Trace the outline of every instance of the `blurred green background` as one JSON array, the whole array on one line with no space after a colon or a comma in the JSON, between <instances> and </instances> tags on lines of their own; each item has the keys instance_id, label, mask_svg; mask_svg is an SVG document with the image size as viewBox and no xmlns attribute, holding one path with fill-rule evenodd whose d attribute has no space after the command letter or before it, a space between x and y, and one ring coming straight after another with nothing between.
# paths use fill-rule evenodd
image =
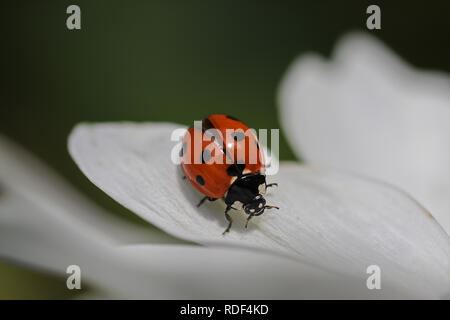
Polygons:
<instances>
[{"instance_id":1,"label":"blurred green background","mask_svg":"<svg viewBox=\"0 0 450 320\"><path fill-rule=\"evenodd\" d=\"M409 62L418 67L450 71L450 36L449 1L443 1L220 1L36 1L3 1L1 5L2 48L0 61L2 81L1 92L0 131L33 152L96 202L121 217L141 224L145 223L110 199L90 183L77 169L66 150L66 139L73 126L80 121L171 121L187 125L209 113L225 113L234 115L255 128L279 128L275 100L278 83L292 60L303 52L313 51L328 55L337 39L347 31L362 30L375 34ZM0 298L64 298L75 296L65 290L65 280L0 261ZM381 6L382 30L366 31L366 8L370 3ZM66 28L66 7L75 3L81 7L82 30L70 31ZM282 133L280 147L281 160L295 159Z\"/></svg>"}]
</instances>

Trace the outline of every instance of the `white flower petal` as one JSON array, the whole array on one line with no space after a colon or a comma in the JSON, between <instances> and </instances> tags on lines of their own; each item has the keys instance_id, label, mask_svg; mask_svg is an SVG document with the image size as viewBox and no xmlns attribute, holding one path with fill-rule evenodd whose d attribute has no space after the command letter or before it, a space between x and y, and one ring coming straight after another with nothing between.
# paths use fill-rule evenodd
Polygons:
<instances>
[{"instance_id":1,"label":"white flower petal","mask_svg":"<svg viewBox=\"0 0 450 320\"><path fill-rule=\"evenodd\" d=\"M132 235L124 237L129 227L125 222L122 228L119 223L112 224L110 219L63 182L57 176L27 153L1 137L0 160L0 257L15 261L36 268L52 272L62 277L63 285L67 276L66 267L75 264L81 268L82 288L93 288L80 298L145 298L166 299L245 298L385 298L410 295L392 290L385 292L370 292L354 280L314 268L288 259L260 253L234 249L210 249L191 246L149 245L117 247L114 243L130 242ZM106 227L113 228L121 240L112 241L106 231ZM92 225L85 224L88 215ZM154 240L151 236L146 241ZM99 230L94 232L92 226Z\"/></svg>"},{"instance_id":2,"label":"white flower petal","mask_svg":"<svg viewBox=\"0 0 450 320\"><path fill-rule=\"evenodd\" d=\"M448 75L414 70L381 43L373 38L359 34L353 34L344 38L337 46L333 59L327 62L315 55L303 56L293 63L282 82L279 93L280 114L284 128L295 152L309 163L335 167L377 178L395 185L410 193L430 211L450 235L450 79Z\"/></svg>"},{"instance_id":3,"label":"white flower petal","mask_svg":"<svg viewBox=\"0 0 450 320\"><path fill-rule=\"evenodd\" d=\"M55 221L60 221L71 225L75 229L82 230L85 235L102 242L113 242L122 244L131 243L146 243L150 242L173 243L180 242L150 227L138 226L106 212L94 204L68 184L53 171L28 152L0 135L0 199L9 195L20 198L31 207L43 208L42 213ZM41 224L43 216L26 210L20 210L16 212L5 210L0 216L0 225L8 225L19 224L22 228L24 223L30 225Z\"/></svg>"},{"instance_id":4,"label":"white flower petal","mask_svg":"<svg viewBox=\"0 0 450 320\"><path fill-rule=\"evenodd\" d=\"M72 156L81 169L92 182L124 206L173 235L204 244L224 244L264 249L287 255L322 268L359 278L366 277L366 268L373 264L379 265L383 271L383 282L406 290L413 294L428 297L441 297L450 289L449 268L450 243L448 237L439 225L421 206L398 190L382 184L353 176L325 170L305 168L294 164L281 164L279 174L271 179L279 183L279 187L267 196L268 203L280 206L280 211L269 211L253 220L248 230L243 229L245 218L241 212L232 212L235 222L230 234L221 236L227 224L223 215L224 204L219 201L195 208L201 196L187 181L183 180L181 170L170 161L171 150L174 144L170 140L171 133L178 125L159 123L136 124L130 123L106 123L93 125L83 124L76 126L69 139L69 149Z\"/></svg>"},{"instance_id":5,"label":"white flower petal","mask_svg":"<svg viewBox=\"0 0 450 320\"><path fill-rule=\"evenodd\" d=\"M41 208L9 193L0 206L0 214L7 212L20 216L25 212L30 212L42 218L31 223L25 219L16 224L0 224L0 256L40 269L53 272L61 277L62 286L67 276L65 272L67 267L74 264L81 268L82 289L88 287L87 296L81 294L80 298L195 299L241 299L346 298L380 298L415 297L407 293L388 289L382 292L370 291L364 288L364 278L359 282L349 277L343 277L283 258L261 253L234 249L205 248L193 246L145 245L118 248L104 245L84 236L83 231L53 219Z\"/></svg>"},{"instance_id":6,"label":"white flower petal","mask_svg":"<svg viewBox=\"0 0 450 320\"><path fill-rule=\"evenodd\" d=\"M101 259L107 246L103 238L83 231L79 224L73 221L69 222L52 215L47 208L40 205L42 203L36 203L12 190L2 189L2 196L0 200L0 257L29 265L33 267L64 275L67 267L72 264L83 265L90 265L89 260Z\"/></svg>"},{"instance_id":7,"label":"white flower petal","mask_svg":"<svg viewBox=\"0 0 450 320\"><path fill-rule=\"evenodd\" d=\"M136 283L133 291L125 293L127 297L194 299L275 299L344 299L348 298L368 299L404 297L415 297L410 292L397 292L395 288L387 287L380 291L367 289L365 285L365 279L357 279L345 276L339 276L292 260L263 253L233 248L202 247L186 246L139 245L117 249L117 253L124 261L133 261L135 268L130 271L135 275L130 278L128 272L124 273L127 279ZM149 288L160 288L158 291Z\"/></svg>"}]
</instances>

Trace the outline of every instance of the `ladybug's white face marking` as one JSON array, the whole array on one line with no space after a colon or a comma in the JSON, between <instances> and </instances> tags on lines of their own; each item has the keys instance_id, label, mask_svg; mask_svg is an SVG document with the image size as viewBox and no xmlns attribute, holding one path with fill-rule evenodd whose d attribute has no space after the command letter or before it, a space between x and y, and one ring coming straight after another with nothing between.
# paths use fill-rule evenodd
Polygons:
<instances>
[{"instance_id":1,"label":"ladybug's white face marking","mask_svg":"<svg viewBox=\"0 0 450 320\"><path fill-rule=\"evenodd\" d=\"M231 177L230 181L230 185L234 183L237 178L236 176L232 177Z\"/></svg>"},{"instance_id":2,"label":"ladybug's white face marking","mask_svg":"<svg viewBox=\"0 0 450 320\"><path fill-rule=\"evenodd\" d=\"M232 206L236 209L238 210L242 210L243 207L243 203L239 201L235 201Z\"/></svg>"},{"instance_id":3,"label":"ladybug's white face marking","mask_svg":"<svg viewBox=\"0 0 450 320\"><path fill-rule=\"evenodd\" d=\"M244 169L243 174L247 174L252 172L248 169Z\"/></svg>"},{"instance_id":4,"label":"ladybug's white face marking","mask_svg":"<svg viewBox=\"0 0 450 320\"><path fill-rule=\"evenodd\" d=\"M263 204L261 203L257 206L260 208L264 207L263 206Z\"/></svg>"},{"instance_id":5,"label":"ladybug's white face marking","mask_svg":"<svg viewBox=\"0 0 450 320\"><path fill-rule=\"evenodd\" d=\"M259 193L261 194L265 194L266 192L266 188L265 184L260 184L258 188Z\"/></svg>"}]
</instances>

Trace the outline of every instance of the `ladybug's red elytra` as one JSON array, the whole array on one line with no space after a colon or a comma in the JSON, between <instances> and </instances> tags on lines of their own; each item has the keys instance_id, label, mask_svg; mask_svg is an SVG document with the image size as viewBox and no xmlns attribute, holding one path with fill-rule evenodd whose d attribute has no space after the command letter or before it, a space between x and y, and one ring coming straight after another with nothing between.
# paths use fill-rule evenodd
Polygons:
<instances>
[{"instance_id":1,"label":"ladybug's red elytra","mask_svg":"<svg viewBox=\"0 0 450 320\"><path fill-rule=\"evenodd\" d=\"M183 138L180 153L182 170L189 182L205 196L198 204L199 207L205 200L214 201L222 197L226 204L225 217L229 223L224 233L229 232L233 221L228 212L232 209L237 210L242 209L248 216L245 226L247 229L248 222L255 216L261 215L265 209L279 208L275 206L268 206L263 196L267 188L278 184L267 184L264 172L265 165L264 154L262 147L253 131L249 129L247 125L233 117L221 114L213 114L202 120L201 127L190 127Z\"/></svg>"}]
</instances>

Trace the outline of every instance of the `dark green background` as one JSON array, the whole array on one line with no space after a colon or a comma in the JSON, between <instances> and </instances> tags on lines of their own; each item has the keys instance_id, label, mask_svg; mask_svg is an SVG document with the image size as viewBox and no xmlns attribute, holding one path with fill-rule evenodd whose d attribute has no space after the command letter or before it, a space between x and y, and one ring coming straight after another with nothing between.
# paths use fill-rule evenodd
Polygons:
<instances>
[{"instance_id":1,"label":"dark green background","mask_svg":"<svg viewBox=\"0 0 450 320\"><path fill-rule=\"evenodd\" d=\"M137 223L144 223L111 200L88 181L75 166L66 150L66 139L72 127L79 121L168 121L188 124L211 112L232 114L255 128L279 128L275 99L278 83L291 61L303 52L314 51L328 55L337 39L348 30L366 30L380 38L408 61L419 67L450 71L449 20L449 1L287 1L92 1L3 1L1 5L1 92L0 131L28 148L98 203L126 219L132 219ZM48 293L60 292L60 280L52 280L46 276L34 278L27 275L35 280L21 282L25 289L17 290L17 279L9 287L1 282L3 297L14 291L23 297L52 296L41 292L27 295L39 283L44 283ZM366 9L369 4L379 4L382 12L382 31L369 31L365 29ZM66 27L66 7L71 4L80 5L82 14L82 31L69 31ZM25 271L9 265L0 268L0 281L8 274L19 280ZM280 150L281 159L295 159L283 135Z\"/></svg>"}]
</instances>

